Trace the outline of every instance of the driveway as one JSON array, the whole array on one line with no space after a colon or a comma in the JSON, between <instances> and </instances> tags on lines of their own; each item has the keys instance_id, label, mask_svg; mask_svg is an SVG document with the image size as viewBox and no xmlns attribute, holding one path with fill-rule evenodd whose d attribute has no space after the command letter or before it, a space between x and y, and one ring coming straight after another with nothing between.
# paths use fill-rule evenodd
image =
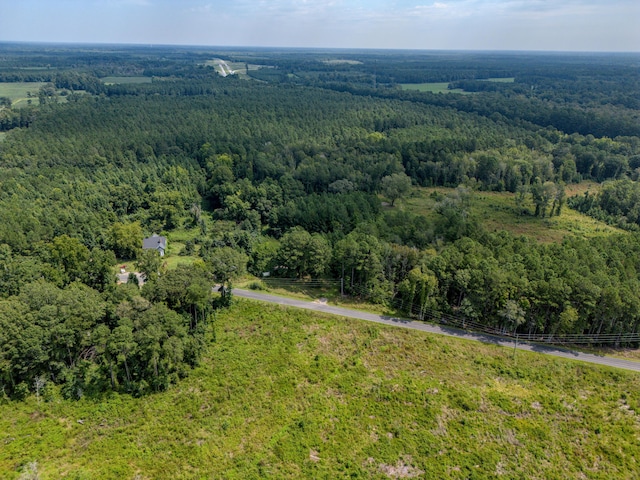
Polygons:
<instances>
[{"instance_id":1,"label":"driveway","mask_svg":"<svg viewBox=\"0 0 640 480\"><path fill-rule=\"evenodd\" d=\"M127 272L125 273L118 273L117 275L118 283L127 283L129 276L130 273L134 273L138 279L138 283L140 286L144 284L144 280L143 275L137 272Z\"/></svg>"}]
</instances>

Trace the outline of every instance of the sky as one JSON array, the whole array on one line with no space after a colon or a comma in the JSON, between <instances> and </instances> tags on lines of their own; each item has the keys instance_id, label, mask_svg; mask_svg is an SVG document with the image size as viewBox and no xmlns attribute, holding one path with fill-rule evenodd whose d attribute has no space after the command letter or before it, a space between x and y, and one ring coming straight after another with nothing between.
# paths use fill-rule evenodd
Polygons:
<instances>
[{"instance_id":1,"label":"sky","mask_svg":"<svg viewBox=\"0 0 640 480\"><path fill-rule=\"evenodd\" d=\"M378 48L470 50L612 51L640 52L640 0L298 0L0 0L0 41L240 46L343 48Z\"/></svg>"}]
</instances>

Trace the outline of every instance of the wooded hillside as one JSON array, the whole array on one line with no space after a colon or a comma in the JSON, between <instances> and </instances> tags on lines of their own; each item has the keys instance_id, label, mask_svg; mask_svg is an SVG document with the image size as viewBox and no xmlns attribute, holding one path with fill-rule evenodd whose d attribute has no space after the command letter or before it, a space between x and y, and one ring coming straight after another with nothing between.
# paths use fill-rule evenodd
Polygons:
<instances>
[{"instance_id":1,"label":"wooded hillside","mask_svg":"<svg viewBox=\"0 0 640 480\"><path fill-rule=\"evenodd\" d=\"M493 191L512 196L514 214L535 219L539 226L571 206L633 231L638 222L634 201L640 163L637 57L523 55L521 60L495 54L443 57L400 52L382 66L377 53L343 52L354 62L327 62L326 53L225 51L166 49L164 55L132 47L91 56L61 47L44 60L28 49L1 45L0 80L46 82L29 106L0 106L0 129L8 131L0 145L0 384L7 395L23 396L39 378L65 385L70 397L111 388L139 394L164 388L198 362L204 327L217 305L209 294L212 283L232 281L244 274L342 280L345 293L373 302L397 306L406 314L420 315L425 309L462 316L509 332L611 334L638 332L640 321L640 237L635 231L591 238L572 236L552 245L483 227L483 219L470 214L470 202L478 192ZM140 250L142 237L154 233L176 234L194 265L167 271L159 260ZM263 65L247 78L218 76L205 60L220 57ZM143 290L115 286L116 257L122 262L135 262L148 281ZM449 187L447 193L435 193L433 210L422 214L401 207L414 188ZM447 81L468 95L412 92L399 88L399 82ZM611 181L599 193L567 201L566 186L585 181ZM106 85L99 79L104 76L145 76L151 82ZM488 82L510 76L514 82Z\"/></svg>"}]
</instances>

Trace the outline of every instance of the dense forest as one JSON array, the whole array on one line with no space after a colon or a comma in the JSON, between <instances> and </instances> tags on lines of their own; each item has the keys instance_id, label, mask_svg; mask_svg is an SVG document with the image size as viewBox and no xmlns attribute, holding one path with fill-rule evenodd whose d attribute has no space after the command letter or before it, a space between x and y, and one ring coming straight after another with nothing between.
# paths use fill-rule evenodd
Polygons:
<instances>
[{"instance_id":1,"label":"dense forest","mask_svg":"<svg viewBox=\"0 0 640 480\"><path fill-rule=\"evenodd\" d=\"M8 96L0 106L0 188L0 388L17 398L50 382L63 384L69 398L112 389L138 394L163 389L198 363L207 328L222 300L210 294L214 283L227 283L245 275L342 280L345 293L374 302L397 305L404 313L422 318L426 310L458 315L508 332L614 334L640 331L640 215L638 211L640 154L640 59L637 55L501 54L335 51L253 51L173 48L97 47L79 49L0 44L0 98L3 86L34 81L33 101L19 106ZM540 243L527 237L489 230L468 211L469 199L480 192L511 192L522 214L543 220L572 207L630 231L597 238L567 237L560 243ZM190 265L168 270L159 257L141 250L144 235L194 231L183 252L196 258ZM419 187L440 187L432 217L397 208L395 202ZM115 261L134 261L147 282L141 290L132 283L116 287ZM401 83L445 82L466 94L421 92L402 89ZM221 77L206 61L220 57L246 66L246 74ZM566 186L584 181L605 182L600 191L567 199ZM146 81L104 82L106 76ZM488 79L509 77L514 82L493 82Z\"/></svg>"}]
</instances>

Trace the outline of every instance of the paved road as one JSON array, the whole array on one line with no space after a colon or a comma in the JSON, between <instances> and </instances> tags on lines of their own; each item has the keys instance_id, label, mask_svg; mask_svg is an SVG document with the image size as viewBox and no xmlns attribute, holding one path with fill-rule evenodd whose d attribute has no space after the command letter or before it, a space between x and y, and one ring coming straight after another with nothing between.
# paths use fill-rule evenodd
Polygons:
<instances>
[{"instance_id":1,"label":"paved road","mask_svg":"<svg viewBox=\"0 0 640 480\"><path fill-rule=\"evenodd\" d=\"M321 312L388 325L416 330L502 346L514 349L514 341L510 339L505 339L501 337L478 333L406 319L374 314L340 307L332 306L323 303L298 300L248 290L234 289L233 294L239 297ZM631 361L579 352L557 347L526 342L518 342L517 349L534 352L596 364L640 372L640 362Z\"/></svg>"}]
</instances>

